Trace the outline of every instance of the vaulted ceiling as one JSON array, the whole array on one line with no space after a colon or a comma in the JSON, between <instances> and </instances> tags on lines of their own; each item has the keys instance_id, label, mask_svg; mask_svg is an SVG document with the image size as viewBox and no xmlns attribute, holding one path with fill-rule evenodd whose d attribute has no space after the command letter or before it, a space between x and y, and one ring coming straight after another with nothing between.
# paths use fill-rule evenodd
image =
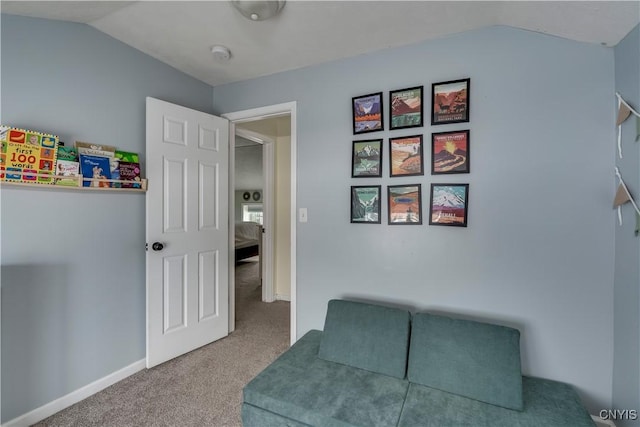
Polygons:
<instances>
[{"instance_id":1,"label":"vaulted ceiling","mask_svg":"<svg viewBox=\"0 0 640 427\"><path fill-rule=\"evenodd\" d=\"M273 19L255 22L245 18L227 1L89 1L77 2L43 1L0 1L0 10L5 13L85 23L147 54L213 86L299 68L388 48L395 47L493 25L506 25L587 43L614 46L640 22L640 3L636 1L345 1L301 1L289 0L280 14ZM210 53L213 45L224 45L232 51L229 62L217 62Z\"/></svg>"}]
</instances>

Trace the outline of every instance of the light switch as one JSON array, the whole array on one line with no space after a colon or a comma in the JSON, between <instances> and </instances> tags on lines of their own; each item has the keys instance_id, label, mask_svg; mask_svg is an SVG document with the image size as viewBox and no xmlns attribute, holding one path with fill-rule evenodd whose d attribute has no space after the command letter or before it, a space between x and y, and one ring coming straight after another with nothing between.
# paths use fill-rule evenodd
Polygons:
<instances>
[{"instance_id":1,"label":"light switch","mask_svg":"<svg viewBox=\"0 0 640 427\"><path fill-rule=\"evenodd\" d=\"M299 222L302 223L306 223L308 219L307 212L307 208L300 208L299 211Z\"/></svg>"}]
</instances>

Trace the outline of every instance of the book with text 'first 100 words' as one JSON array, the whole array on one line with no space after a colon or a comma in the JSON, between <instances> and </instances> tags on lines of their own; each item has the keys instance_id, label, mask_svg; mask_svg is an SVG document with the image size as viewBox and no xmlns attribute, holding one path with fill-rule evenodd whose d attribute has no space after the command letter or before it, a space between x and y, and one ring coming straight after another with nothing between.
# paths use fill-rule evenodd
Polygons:
<instances>
[{"instance_id":1,"label":"book with text 'first 100 words'","mask_svg":"<svg viewBox=\"0 0 640 427\"><path fill-rule=\"evenodd\" d=\"M0 181L41 184L53 184L54 165L56 160L58 145L58 137L50 134L5 126L0 126L0 141L1 145L0 158Z\"/></svg>"}]
</instances>

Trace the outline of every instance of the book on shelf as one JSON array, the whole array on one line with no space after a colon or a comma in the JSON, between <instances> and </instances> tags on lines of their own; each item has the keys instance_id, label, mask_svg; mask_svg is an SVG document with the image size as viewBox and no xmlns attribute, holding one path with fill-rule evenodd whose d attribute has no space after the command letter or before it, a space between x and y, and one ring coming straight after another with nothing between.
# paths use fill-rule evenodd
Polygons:
<instances>
[{"instance_id":1,"label":"book on shelf","mask_svg":"<svg viewBox=\"0 0 640 427\"><path fill-rule=\"evenodd\" d=\"M120 180L120 168L119 164L121 160L116 157L112 157L114 158L109 158L110 164L111 179L114 180ZM112 182L112 187L116 188L120 188L122 187L122 183L118 182Z\"/></svg>"},{"instance_id":2,"label":"book on shelf","mask_svg":"<svg viewBox=\"0 0 640 427\"><path fill-rule=\"evenodd\" d=\"M53 184L54 167L56 161L58 146L58 137L50 134L5 126L0 126L0 140L1 144L0 159L0 181L42 184Z\"/></svg>"},{"instance_id":3,"label":"book on shelf","mask_svg":"<svg viewBox=\"0 0 640 427\"><path fill-rule=\"evenodd\" d=\"M110 162L108 157L104 157L80 154L80 170L83 176L83 187L111 187L110 182L106 181L111 179Z\"/></svg>"},{"instance_id":4,"label":"book on shelf","mask_svg":"<svg viewBox=\"0 0 640 427\"><path fill-rule=\"evenodd\" d=\"M88 143L89 142L76 141L75 145L78 155L102 156L103 157L114 157L115 155L116 148L112 146L98 144Z\"/></svg>"},{"instance_id":5,"label":"book on shelf","mask_svg":"<svg viewBox=\"0 0 640 427\"><path fill-rule=\"evenodd\" d=\"M56 176L55 183L56 185L71 186L78 186L78 180L77 178L80 174L80 163L77 161L62 160L58 160L56 164Z\"/></svg>"},{"instance_id":6,"label":"book on shelf","mask_svg":"<svg viewBox=\"0 0 640 427\"><path fill-rule=\"evenodd\" d=\"M121 161L127 162L138 163L139 163L139 157L138 153L116 150L115 153L115 157Z\"/></svg>"},{"instance_id":7,"label":"book on shelf","mask_svg":"<svg viewBox=\"0 0 640 427\"><path fill-rule=\"evenodd\" d=\"M123 188L142 188L141 183L140 171L140 167L139 163L121 161L119 164L119 169L120 179L124 181L131 181L131 183L125 182L121 183Z\"/></svg>"},{"instance_id":8,"label":"book on shelf","mask_svg":"<svg viewBox=\"0 0 640 427\"><path fill-rule=\"evenodd\" d=\"M57 156L57 160L73 161L78 162L79 158L78 157L78 153L76 149L72 147L63 146L59 146L58 149Z\"/></svg>"},{"instance_id":9,"label":"book on shelf","mask_svg":"<svg viewBox=\"0 0 640 427\"><path fill-rule=\"evenodd\" d=\"M6 155L7 145L7 141L3 139L3 140L0 141L1 146L0 147L0 181L3 181L5 178Z\"/></svg>"}]
</instances>

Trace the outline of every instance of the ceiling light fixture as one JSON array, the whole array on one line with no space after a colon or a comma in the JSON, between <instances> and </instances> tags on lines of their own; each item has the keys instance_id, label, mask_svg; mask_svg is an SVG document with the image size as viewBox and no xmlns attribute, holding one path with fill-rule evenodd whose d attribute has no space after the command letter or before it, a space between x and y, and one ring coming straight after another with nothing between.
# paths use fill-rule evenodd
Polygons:
<instances>
[{"instance_id":1,"label":"ceiling light fixture","mask_svg":"<svg viewBox=\"0 0 640 427\"><path fill-rule=\"evenodd\" d=\"M231 56L231 52L230 51L227 47L220 45L216 45L211 48L211 51L214 59L217 61L221 62L225 62L229 60Z\"/></svg>"},{"instance_id":2,"label":"ceiling light fixture","mask_svg":"<svg viewBox=\"0 0 640 427\"><path fill-rule=\"evenodd\" d=\"M280 13L285 4L285 0L268 0L258 1L236 0L232 0L231 3L243 16L254 21L260 21L272 18L273 17Z\"/></svg>"}]
</instances>

